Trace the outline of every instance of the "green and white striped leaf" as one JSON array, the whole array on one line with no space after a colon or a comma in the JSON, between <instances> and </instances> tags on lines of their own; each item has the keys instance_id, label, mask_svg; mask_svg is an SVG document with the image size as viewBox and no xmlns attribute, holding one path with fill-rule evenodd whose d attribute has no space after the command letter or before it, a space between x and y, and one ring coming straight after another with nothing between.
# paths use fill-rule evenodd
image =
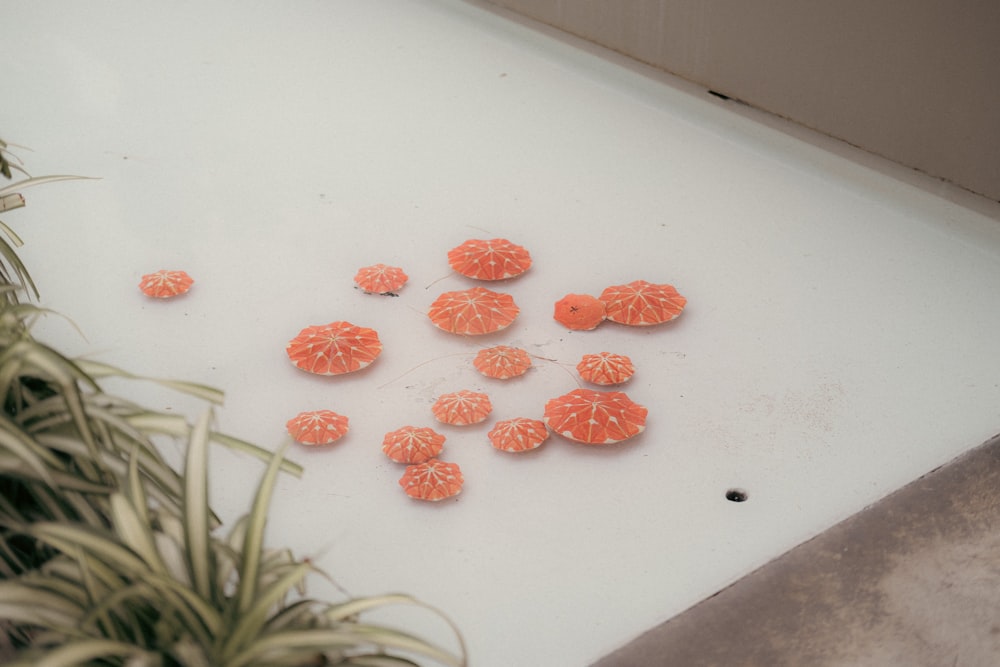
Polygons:
<instances>
[{"instance_id":1,"label":"green and white striped leaf","mask_svg":"<svg viewBox=\"0 0 1000 667\"><path fill-rule=\"evenodd\" d=\"M327 651L351 649L367 646L375 648L380 652L388 650L423 656L449 667L464 667L466 663L464 657L458 657L436 648L421 640L397 631L371 626L350 625L339 628L298 630L279 632L263 636L247 649L226 662L227 667L241 667L266 659L271 662L271 657L280 658L283 653L308 650Z\"/></svg>"},{"instance_id":2,"label":"green and white striped leaf","mask_svg":"<svg viewBox=\"0 0 1000 667\"><path fill-rule=\"evenodd\" d=\"M280 578L269 586L263 587L258 592L253 605L248 610L237 617L235 626L226 640L221 653L225 656L233 655L246 646L251 644L265 624L271 611L298 583L302 581L311 569L309 563L300 563L291 568Z\"/></svg>"},{"instance_id":3,"label":"green and white striped leaf","mask_svg":"<svg viewBox=\"0 0 1000 667\"><path fill-rule=\"evenodd\" d=\"M120 493L113 493L110 499L111 517L116 532L124 544L137 554L149 567L153 571L161 574L166 572L166 567L161 558L147 520L143 519L130 500Z\"/></svg>"},{"instance_id":4,"label":"green and white striped leaf","mask_svg":"<svg viewBox=\"0 0 1000 667\"><path fill-rule=\"evenodd\" d=\"M96 379L108 377L119 377L136 380L140 380L152 382L179 392L194 396L215 404L221 405L224 400L224 392L206 385L195 383L166 379L153 378L134 374L111 365L91 360L78 359L77 363L87 374Z\"/></svg>"},{"instance_id":5,"label":"green and white striped leaf","mask_svg":"<svg viewBox=\"0 0 1000 667\"><path fill-rule=\"evenodd\" d=\"M42 522L26 527L26 533L72 556L77 548L107 565L129 576L137 576L149 571L144 562L136 553L93 529L66 523Z\"/></svg>"},{"instance_id":6,"label":"green and white striped leaf","mask_svg":"<svg viewBox=\"0 0 1000 667\"><path fill-rule=\"evenodd\" d=\"M77 601L56 591L11 580L0 580L0 619L48 628L61 628L68 629L74 627L84 609Z\"/></svg>"},{"instance_id":7,"label":"green and white striped leaf","mask_svg":"<svg viewBox=\"0 0 1000 667\"><path fill-rule=\"evenodd\" d=\"M51 650L39 656L32 656L26 660L19 660L13 663L7 667L78 667L98 658L107 659L114 657L126 658L144 653L141 649L126 643L108 640L96 639L85 639L75 641Z\"/></svg>"},{"instance_id":8,"label":"green and white striped leaf","mask_svg":"<svg viewBox=\"0 0 1000 667\"><path fill-rule=\"evenodd\" d=\"M26 188L53 182L68 180L96 180L92 177L86 177L70 175L50 175L52 176L33 177L22 180L0 188L0 197Z\"/></svg>"},{"instance_id":9,"label":"green and white striped leaf","mask_svg":"<svg viewBox=\"0 0 1000 667\"><path fill-rule=\"evenodd\" d=\"M185 533L185 541L191 578L197 593L205 599L213 599L210 537L210 514L208 496L208 458L209 424L213 414L207 409L200 417L196 423L188 443L188 452L185 460L184 477L183 509Z\"/></svg>"},{"instance_id":10,"label":"green and white striped leaf","mask_svg":"<svg viewBox=\"0 0 1000 667\"><path fill-rule=\"evenodd\" d=\"M237 608L240 613L245 613L251 606L257 594L258 579L261 560L263 553L263 540L270 503L274 487L287 444L286 442L274 455L258 487L251 511L248 516L243 548L243 560L240 571L237 595Z\"/></svg>"}]
</instances>

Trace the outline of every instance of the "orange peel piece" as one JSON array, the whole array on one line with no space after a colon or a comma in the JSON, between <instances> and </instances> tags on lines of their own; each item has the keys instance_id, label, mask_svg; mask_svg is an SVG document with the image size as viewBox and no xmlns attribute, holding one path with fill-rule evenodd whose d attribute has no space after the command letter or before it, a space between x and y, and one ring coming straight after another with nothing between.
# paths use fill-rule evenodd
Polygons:
<instances>
[{"instance_id":1,"label":"orange peel piece","mask_svg":"<svg viewBox=\"0 0 1000 667\"><path fill-rule=\"evenodd\" d=\"M606 317L606 310L605 303L594 296L583 294L568 294L555 303L554 319L561 324L572 330L594 330Z\"/></svg>"}]
</instances>

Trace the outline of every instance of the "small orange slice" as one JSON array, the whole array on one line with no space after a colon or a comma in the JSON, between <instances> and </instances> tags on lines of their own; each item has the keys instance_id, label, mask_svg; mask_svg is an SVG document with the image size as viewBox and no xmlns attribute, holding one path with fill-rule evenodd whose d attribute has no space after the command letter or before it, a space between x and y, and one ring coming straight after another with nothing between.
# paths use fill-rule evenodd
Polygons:
<instances>
[{"instance_id":1,"label":"small orange slice","mask_svg":"<svg viewBox=\"0 0 1000 667\"><path fill-rule=\"evenodd\" d=\"M605 304L598 298L583 294L568 294L555 303L554 319L571 330L591 330L597 327L605 318Z\"/></svg>"}]
</instances>

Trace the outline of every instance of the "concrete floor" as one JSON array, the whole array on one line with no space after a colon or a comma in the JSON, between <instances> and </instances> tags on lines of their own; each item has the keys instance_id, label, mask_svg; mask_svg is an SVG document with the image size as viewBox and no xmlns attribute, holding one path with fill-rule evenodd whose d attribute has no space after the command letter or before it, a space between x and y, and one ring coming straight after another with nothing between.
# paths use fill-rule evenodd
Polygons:
<instances>
[{"instance_id":1,"label":"concrete floor","mask_svg":"<svg viewBox=\"0 0 1000 667\"><path fill-rule=\"evenodd\" d=\"M1000 436L921 478L784 555L684 613L651 630L623 648L598 661L593 667L654 666L715 667L761 666L864 667L985 667L1000 664Z\"/></svg>"}]
</instances>

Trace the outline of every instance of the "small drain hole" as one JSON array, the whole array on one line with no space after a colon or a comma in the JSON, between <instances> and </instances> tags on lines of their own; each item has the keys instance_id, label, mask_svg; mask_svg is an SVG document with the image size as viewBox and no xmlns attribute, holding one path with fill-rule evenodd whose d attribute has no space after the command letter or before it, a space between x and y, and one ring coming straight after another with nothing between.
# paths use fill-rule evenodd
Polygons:
<instances>
[{"instance_id":1,"label":"small drain hole","mask_svg":"<svg viewBox=\"0 0 1000 667\"><path fill-rule=\"evenodd\" d=\"M748 493L744 490L736 488L727 490L725 496L728 501L739 503L744 502L748 500Z\"/></svg>"}]
</instances>

